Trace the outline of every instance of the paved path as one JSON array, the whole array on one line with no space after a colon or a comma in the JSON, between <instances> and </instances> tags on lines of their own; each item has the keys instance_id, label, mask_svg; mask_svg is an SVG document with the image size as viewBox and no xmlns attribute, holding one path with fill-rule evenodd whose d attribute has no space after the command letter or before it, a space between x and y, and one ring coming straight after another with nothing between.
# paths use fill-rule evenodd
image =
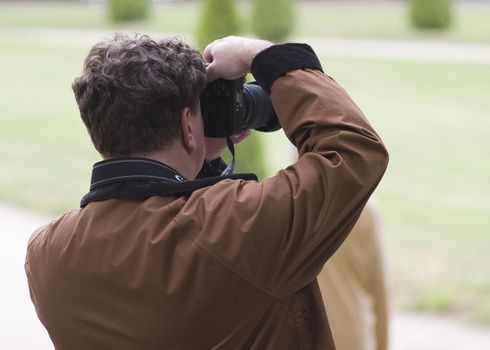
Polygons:
<instances>
[{"instance_id":1,"label":"paved path","mask_svg":"<svg viewBox=\"0 0 490 350\"><path fill-rule=\"evenodd\" d=\"M0 305L0 349L13 350L51 350L52 346L46 332L37 318L29 297L28 289L23 267L26 245L29 237L36 228L48 222L50 217L35 214L4 204L0 203L0 223L2 244L0 244L0 277L3 282L1 290ZM481 350L490 350L490 329L470 327L459 320L422 314L396 314L393 319L392 325L391 350L458 350L462 349Z\"/></svg>"},{"instance_id":2,"label":"paved path","mask_svg":"<svg viewBox=\"0 0 490 350\"><path fill-rule=\"evenodd\" d=\"M0 245L0 277L2 282L0 298L0 349L11 350L43 350L52 349L48 336L42 325L38 320L30 300L27 284L24 272L24 259L28 239L35 228L47 222L50 218L34 214L5 205L0 203L0 236L2 241Z\"/></svg>"},{"instance_id":3,"label":"paved path","mask_svg":"<svg viewBox=\"0 0 490 350\"><path fill-rule=\"evenodd\" d=\"M453 42L424 41L406 40L364 39L318 37L293 37L289 41L305 42L311 45L319 55L327 57L346 57L368 59L384 59L435 62L490 64L490 44L461 43ZM16 43L22 42L49 47L62 47L89 48L96 42L104 38L111 37L114 31L88 30L79 30L67 29L63 30L35 28L36 29L18 29L6 30L0 33L0 41ZM153 36L160 37L174 34L162 33L147 33ZM177 35L190 42L192 38L187 35L179 34Z\"/></svg>"},{"instance_id":4,"label":"paved path","mask_svg":"<svg viewBox=\"0 0 490 350\"><path fill-rule=\"evenodd\" d=\"M460 350L464 349L473 350L490 350L490 328L476 327L472 327L460 320L449 317L438 316L427 314L396 314L393 319L391 333L391 345L390 349L395 350Z\"/></svg>"},{"instance_id":5,"label":"paved path","mask_svg":"<svg viewBox=\"0 0 490 350\"><path fill-rule=\"evenodd\" d=\"M291 38L300 42L305 42L311 45L319 55L327 57L331 56L370 59L384 59L418 61L458 63L486 64L490 64L490 45L450 42L393 40L379 39L357 39L337 38L312 37L308 38Z\"/></svg>"}]
</instances>

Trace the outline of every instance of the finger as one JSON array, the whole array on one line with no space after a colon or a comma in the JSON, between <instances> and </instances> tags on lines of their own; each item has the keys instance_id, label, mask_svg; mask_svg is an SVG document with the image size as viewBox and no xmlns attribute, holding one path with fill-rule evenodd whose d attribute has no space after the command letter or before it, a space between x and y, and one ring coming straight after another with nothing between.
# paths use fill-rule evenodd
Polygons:
<instances>
[{"instance_id":1,"label":"finger","mask_svg":"<svg viewBox=\"0 0 490 350\"><path fill-rule=\"evenodd\" d=\"M207 45L203 52L203 57L205 61L209 63L213 61L213 57L211 48L212 44L208 44L210 45Z\"/></svg>"},{"instance_id":2,"label":"finger","mask_svg":"<svg viewBox=\"0 0 490 350\"><path fill-rule=\"evenodd\" d=\"M211 63L215 58L213 52L217 51L216 50L216 47L219 47L219 43L224 39L216 39L207 45L203 51L203 58L204 58L206 62Z\"/></svg>"},{"instance_id":3,"label":"finger","mask_svg":"<svg viewBox=\"0 0 490 350\"><path fill-rule=\"evenodd\" d=\"M238 135L234 136L232 136L232 140L235 144L239 143L249 136L250 136L251 132L248 128L247 130L242 131L242 133Z\"/></svg>"},{"instance_id":4,"label":"finger","mask_svg":"<svg viewBox=\"0 0 490 350\"><path fill-rule=\"evenodd\" d=\"M219 77L215 69L215 65L214 63L210 63L206 68L206 84L215 80Z\"/></svg>"}]
</instances>

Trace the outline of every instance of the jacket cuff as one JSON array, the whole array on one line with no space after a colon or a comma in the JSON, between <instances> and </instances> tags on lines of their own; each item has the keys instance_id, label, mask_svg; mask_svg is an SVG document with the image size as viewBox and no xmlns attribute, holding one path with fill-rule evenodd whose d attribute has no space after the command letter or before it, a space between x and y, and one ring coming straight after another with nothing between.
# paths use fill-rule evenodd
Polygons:
<instances>
[{"instance_id":1,"label":"jacket cuff","mask_svg":"<svg viewBox=\"0 0 490 350\"><path fill-rule=\"evenodd\" d=\"M321 64L313 49L308 44L289 43L288 44L274 45L257 54L252 63L251 69L254 77L259 85L269 94L271 87L275 80L284 75L290 71L298 69L310 69L323 71Z\"/></svg>"}]
</instances>

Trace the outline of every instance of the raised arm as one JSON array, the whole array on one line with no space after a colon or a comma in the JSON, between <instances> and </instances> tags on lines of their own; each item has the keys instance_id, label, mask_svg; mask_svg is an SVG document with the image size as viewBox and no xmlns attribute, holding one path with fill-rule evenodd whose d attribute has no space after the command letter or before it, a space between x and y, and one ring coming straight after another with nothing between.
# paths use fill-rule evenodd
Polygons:
<instances>
[{"instance_id":1,"label":"raised arm","mask_svg":"<svg viewBox=\"0 0 490 350\"><path fill-rule=\"evenodd\" d=\"M387 166L388 155L378 135L346 92L332 79L323 73L319 61L308 45L290 44L272 46L242 43L243 52L237 42L238 38L232 38L228 49L233 46L235 61L242 70L227 69L228 61L218 61L221 51L207 48L204 55L217 62L210 66L214 74L231 79L250 67L255 78L270 95L284 131L299 151L299 158L296 163L263 182L224 181L208 189L196 192L185 207L188 215L203 213L196 239L197 244L252 283L279 297L292 294L312 281L318 274L326 261L336 250L350 231L369 197L379 182ZM226 40L217 43L225 53Z\"/></svg>"}]
</instances>

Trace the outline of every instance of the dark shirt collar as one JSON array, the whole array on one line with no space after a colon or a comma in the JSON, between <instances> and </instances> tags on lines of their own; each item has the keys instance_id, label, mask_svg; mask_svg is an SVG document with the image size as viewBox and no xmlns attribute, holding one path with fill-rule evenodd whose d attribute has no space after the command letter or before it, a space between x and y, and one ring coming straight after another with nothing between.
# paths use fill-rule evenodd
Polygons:
<instances>
[{"instance_id":1,"label":"dark shirt collar","mask_svg":"<svg viewBox=\"0 0 490 350\"><path fill-rule=\"evenodd\" d=\"M165 164L151 159L135 157L128 157L126 158L117 158L101 161L94 164L92 172L90 191L99 187L113 183L125 181L151 181L173 183L181 183L187 180L177 171Z\"/></svg>"}]
</instances>

